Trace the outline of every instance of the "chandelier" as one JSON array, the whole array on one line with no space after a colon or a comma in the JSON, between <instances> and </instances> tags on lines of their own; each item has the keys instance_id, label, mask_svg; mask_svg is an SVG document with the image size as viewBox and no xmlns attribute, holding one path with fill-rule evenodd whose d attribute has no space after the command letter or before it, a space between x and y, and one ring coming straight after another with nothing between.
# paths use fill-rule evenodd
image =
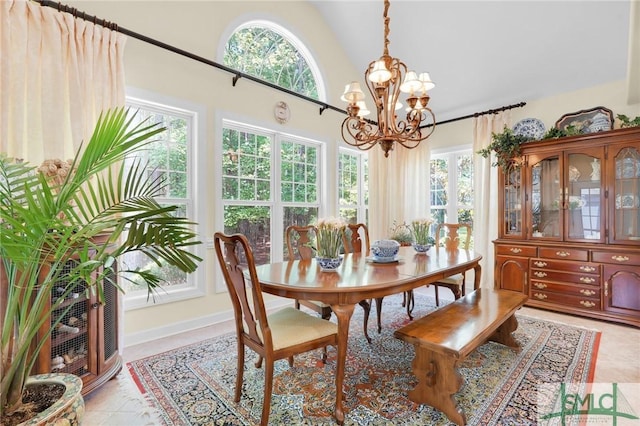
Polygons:
<instances>
[{"instance_id":1,"label":"chandelier","mask_svg":"<svg viewBox=\"0 0 640 426\"><path fill-rule=\"evenodd\" d=\"M347 109L348 117L342 122L342 138L347 144L366 151L379 143L386 158L397 143L408 149L415 148L432 134L435 128L435 116L431 109L427 107L430 97L426 92L435 86L427 72L418 74L414 71L407 71L407 66L397 58L391 57L388 52L389 20L388 16L389 0L384 0L384 46L383 55L377 60L370 63L365 73L365 82L374 100L377 112L377 123L364 118L369 112L364 102L364 94L358 82L353 82L347 85L341 99L348 103ZM403 108L399 101L400 91L407 94L406 119L399 120L395 112ZM421 127L429 116L432 120L429 131Z\"/></svg>"}]
</instances>

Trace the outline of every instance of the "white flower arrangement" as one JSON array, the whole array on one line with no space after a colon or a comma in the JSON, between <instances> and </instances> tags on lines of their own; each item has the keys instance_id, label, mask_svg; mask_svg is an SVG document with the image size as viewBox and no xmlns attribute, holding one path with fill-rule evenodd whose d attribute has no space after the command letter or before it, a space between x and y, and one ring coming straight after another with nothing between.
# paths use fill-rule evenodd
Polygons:
<instances>
[{"instance_id":1,"label":"white flower arrangement","mask_svg":"<svg viewBox=\"0 0 640 426\"><path fill-rule=\"evenodd\" d=\"M341 218L330 217L325 219L319 219L317 224L316 243L316 254L318 257L331 258L338 258L342 247L342 234L346 226L346 224Z\"/></svg>"},{"instance_id":2,"label":"white flower arrangement","mask_svg":"<svg viewBox=\"0 0 640 426\"><path fill-rule=\"evenodd\" d=\"M413 237L414 243L422 245L433 245L435 242L434 238L431 236L430 231L431 226L434 221L432 218L428 217L426 218L413 220L411 223L411 232Z\"/></svg>"}]
</instances>

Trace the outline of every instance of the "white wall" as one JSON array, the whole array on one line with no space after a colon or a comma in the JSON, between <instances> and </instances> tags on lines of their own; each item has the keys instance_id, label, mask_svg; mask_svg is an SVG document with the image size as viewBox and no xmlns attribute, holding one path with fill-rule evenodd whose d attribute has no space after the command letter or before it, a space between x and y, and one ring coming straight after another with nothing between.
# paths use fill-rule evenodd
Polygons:
<instances>
[{"instance_id":1,"label":"white wall","mask_svg":"<svg viewBox=\"0 0 640 426\"><path fill-rule=\"evenodd\" d=\"M328 142L328 159L336 159L343 115L327 110L320 117L318 106L244 79L233 88L230 74L129 37L125 55L127 85L201 105L206 109L206 136L197 155L206 159L203 190L198 201L204 202L206 215L200 219L201 240L206 242L221 225L221 218L216 215L217 195L210 190L214 187L217 163L213 155L220 115L223 111L237 117L251 117L252 121L274 129L288 131ZM233 27L248 19L271 19L287 28L305 42L319 64L327 89L327 104L343 107L339 98L346 82L362 78L363 70L355 70L316 10L306 2L278 1L196 1L192 2L144 1L73 1L65 3L82 11L114 22L127 29L156 39L220 63L220 51ZM207 295L200 298L125 312L125 344L131 344L217 322L230 316L229 299L225 293L215 294L217 267L214 250L208 249L201 265L207 285ZM627 105L626 82L620 81L601 86L534 101L512 112L513 122L528 117L540 118L549 129L562 114L598 106L605 106L618 113L634 116L640 115L640 104ZM433 148L471 144L472 126L469 120L441 125L427 142ZM291 109L291 120L284 127L273 119L273 107L279 101L286 101ZM328 188L336 188L336 171L332 166L327 175ZM325 207L328 212L336 211L336 196L332 193Z\"/></svg>"}]
</instances>

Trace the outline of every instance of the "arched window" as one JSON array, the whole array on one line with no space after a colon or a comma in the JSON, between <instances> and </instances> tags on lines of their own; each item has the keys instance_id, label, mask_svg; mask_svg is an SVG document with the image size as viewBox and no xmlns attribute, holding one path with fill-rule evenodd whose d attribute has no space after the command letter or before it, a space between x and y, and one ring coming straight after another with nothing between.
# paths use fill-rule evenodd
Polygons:
<instances>
[{"instance_id":1,"label":"arched window","mask_svg":"<svg viewBox=\"0 0 640 426\"><path fill-rule=\"evenodd\" d=\"M235 30L226 44L223 61L225 65L242 72L259 78L313 99L319 99L322 94L318 69L307 49L292 33L273 23L265 21L252 21L244 24Z\"/></svg>"}]
</instances>

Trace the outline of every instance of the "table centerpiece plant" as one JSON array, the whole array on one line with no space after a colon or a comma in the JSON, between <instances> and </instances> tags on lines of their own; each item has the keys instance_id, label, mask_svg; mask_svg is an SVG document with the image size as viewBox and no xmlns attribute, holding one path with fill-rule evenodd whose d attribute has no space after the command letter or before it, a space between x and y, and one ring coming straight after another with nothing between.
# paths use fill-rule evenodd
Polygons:
<instances>
[{"instance_id":1,"label":"table centerpiece plant","mask_svg":"<svg viewBox=\"0 0 640 426\"><path fill-rule=\"evenodd\" d=\"M413 240L413 244L412 245L417 253L426 253L435 243L435 239L431 235L431 226L434 222L432 218L424 218L413 220L410 227Z\"/></svg>"},{"instance_id":2,"label":"table centerpiece plant","mask_svg":"<svg viewBox=\"0 0 640 426\"><path fill-rule=\"evenodd\" d=\"M121 290L116 278L135 280L145 286L151 297L160 289L162 277L151 271L116 266L119 258L126 253L141 253L159 266L173 266L184 272L193 272L201 259L189 249L198 243L192 222L177 214L180 206L159 204L154 197L164 194L166 181L149 173L141 159L129 160L135 152L155 141L154 137L165 130L157 124L136 121L134 113L125 108L116 108L101 113L91 138L70 162L52 160L44 163L39 170L24 161L11 158L0 152L0 316L1 320L0 417L2 425L20 423L38 414L38 409L23 401L28 379L32 374L41 351L46 350L51 331L57 327L68 310L63 303L84 285L87 294L96 295L100 301L104 301L104 286L112 285ZM99 244L94 241L96 237L107 241Z\"/></svg>"},{"instance_id":3,"label":"table centerpiece plant","mask_svg":"<svg viewBox=\"0 0 640 426\"><path fill-rule=\"evenodd\" d=\"M342 219L331 217L324 219L319 219L317 224L316 241L315 249L316 251L316 259L322 270L334 270L341 264L342 260L340 253L343 247L342 236L346 227L346 223Z\"/></svg>"}]
</instances>

